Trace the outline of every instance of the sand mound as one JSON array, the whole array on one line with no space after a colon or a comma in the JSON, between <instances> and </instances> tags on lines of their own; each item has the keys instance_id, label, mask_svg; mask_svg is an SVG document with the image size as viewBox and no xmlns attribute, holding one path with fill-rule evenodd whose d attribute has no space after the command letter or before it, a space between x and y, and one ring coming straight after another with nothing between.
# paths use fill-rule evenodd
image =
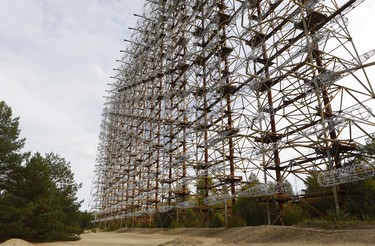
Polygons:
<instances>
[{"instance_id":1,"label":"sand mound","mask_svg":"<svg viewBox=\"0 0 375 246\"><path fill-rule=\"evenodd\" d=\"M20 239L10 239L0 244L0 246L32 246L35 244L32 244L24 240Z\"/></svg>"},{"instance_id":2,"label":"sand mound","mask_svg":"<svg viewBox=\"0 0 375 246\"><path fill-rule=\"evenodd\" d=\"M333 244L356 243L373 244L375 239L374 230L324 230L309 228L302 228L282 226L259 226L255 227L231 228L221 234L221 238L223 239L222 243L245 243L243 244L269 243L273 244L282 243L291 243L291 242L303 244L312 244L316 243L321 244Z\"/></svg>"},{"instance_id":3,"label":"sand mound","mask_svg":"<svg viewBox=\"0 0 375 246\"><path fill-rule=\"evenodd\" d=\"M164 244L167 246L197 246L202 244L202 242L196 239L192 238L177 238L173 240L166 243Z\"/></svg>"},{"instance_id":4,"label":"sand mound","mask_svg":"<svg viewBox=\"0 0 375 246\"><path fill-rule=\"evenodd\" d=\"M131 228L123 229L116 231L124 233L129 232L143 234L172 235L178 236L178 238L161 245L170 246L178 245L193 246L203 245L203 238L216 238L216 244L221 245L225 245L242 244L240 245L257 244L273 245L282 244L322 245L329 244L363 244L374 245L375 239L375 227L371 226L364 228L360 226L350 226L350 229L328 229L308 228L288 226L261 226L230 228L186 228L164 229ZM195 239L202 240L201 242Z\"/></svg>"}]
</instances>

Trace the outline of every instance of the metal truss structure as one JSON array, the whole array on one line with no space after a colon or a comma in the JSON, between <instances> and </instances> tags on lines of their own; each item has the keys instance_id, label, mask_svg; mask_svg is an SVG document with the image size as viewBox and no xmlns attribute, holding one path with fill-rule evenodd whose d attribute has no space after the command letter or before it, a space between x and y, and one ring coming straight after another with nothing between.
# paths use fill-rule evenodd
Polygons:
<instances>
[{"instance_id":1,"label":"metal truss structure","mask_svg":"<svg viewBox=\"0 0 375 246\"><path fill-rule=\"evenodd\" d=\"M374 114L371 109L374 105L375 94L365 69L375 63L370 62L375 50L359 54L349 33L347 14L364 0L174 0L148 0L141 15L125 50L105 104L96 166L95 193L95 210L99 213L98 221L149 217L158 211L162 213L174 208L182 209L193 208L204 211L217 204L235 204L237 197L272 196L280 201L280 209L288 198L284 191L283 183L292 176L302 180L311 172L322 172L321 180L323 185L340 184L334 177L339 170L359 154L358 149L367 139L371 139L375 130ZM370 176L375 172L372 163L354 167L345 173L356 177L359 168L363 177ZM248 189L250 174L260 177L263 183Z\"/></svg>"}]
</instances>

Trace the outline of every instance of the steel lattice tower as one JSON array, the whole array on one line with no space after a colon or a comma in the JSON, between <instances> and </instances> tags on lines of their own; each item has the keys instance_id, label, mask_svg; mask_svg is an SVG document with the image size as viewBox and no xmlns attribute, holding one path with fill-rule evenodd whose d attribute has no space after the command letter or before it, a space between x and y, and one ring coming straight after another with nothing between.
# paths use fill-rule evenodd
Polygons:
<instances>
[{"instance_id":1,"label":"steel lattice tower","mask_svg":"<svg viewBox=\"0 0 375 246\"><path fill-rule=\"evenodd\" d=\"M95 194L98 221L147 219L157 211L165 212L174 207L180 209L194 208L203 213L216 204L233 205L239 196L272 196L278 201L281 212L286 201L292 199L283 191L283 183L292 176L302 180L311 172L322 172L321 183L335 185L355 180L358 174L352 170L361 169L365 175L372 176L375 166L370 162L346 171L351 178L344 179L336 173L358 154L358 147L373 136L375 128L373 111L375 93L365 69L375 63L370 62L375 50L362 54L358 53L349 32L347 14L364 0L247 0L148 0L128 43L110 88L104 110L96 167ZM262 178L263 184L252 189L243 190L251 174Z\"/></svg>"}]
</instances>

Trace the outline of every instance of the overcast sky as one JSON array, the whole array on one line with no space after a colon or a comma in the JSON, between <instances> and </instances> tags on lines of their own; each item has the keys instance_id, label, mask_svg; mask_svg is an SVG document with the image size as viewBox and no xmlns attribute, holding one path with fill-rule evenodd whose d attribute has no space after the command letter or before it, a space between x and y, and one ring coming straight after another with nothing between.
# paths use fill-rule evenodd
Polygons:
<instances>
[{"instance_id":1,"label":"overcast sky","mask_svg":"<svg viewBox=\"0 0 375 246\"><path fill-rule=\"evenodd\" d=\"M112 69L118 66L115 60L121 58L120 50L127 44L122 40L130 35L129 27L134 27L137 20L133 13L142 14L143 0L0 0L0 100L4 100L13 109L13 116L20 116L21 137L26 137L25 151L48 153L53 151L70 161L77 182L83 182L83 187L79 192L79 198L86 200L81 209L87 209L89 201L100 128L101 116L107 84L111 82L110 76L115 75Z\"/></svg>"},{"instance_id":2,"label":"overcast sky","mask_svg":"<svg viewBox=\"0 0 375 246\"><path fill-rule=\"evenodd\" d=\"M80 199L85 199L82 209L88 209L96 155L105 91L111 81L110 77L116 73L112 70L119 65L114 61L121 58L120 50L127 46L122 40L132 35L127 27L134 27L137 20L133 13L142 14L143 0L0 0L0 100L4 100L13 110L13 116L20 116L21 137L26 137L25 151L46 153L55 152L70 161L77 182L83 182L83 187L78 194ZM367 0L350 14L349 27L360 54L375 48L374 19L375 1Z\"/></svg>"}]
</instances>

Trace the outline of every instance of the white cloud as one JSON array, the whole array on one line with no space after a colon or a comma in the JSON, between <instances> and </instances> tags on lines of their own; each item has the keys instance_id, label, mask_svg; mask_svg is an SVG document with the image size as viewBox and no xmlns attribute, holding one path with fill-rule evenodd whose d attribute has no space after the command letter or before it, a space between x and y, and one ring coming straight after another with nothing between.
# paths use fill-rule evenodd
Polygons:
<instances>
[{"instance_id":1,"label":"white cloud","mask_svg":"<svg viewBox=\"0 0 375 246\"><path fill-rule=\"evenodd\" d=\"M103 68L96 64L89 64L87 67L87 69L89 73L93 73L97 76L102 79L104 79L108 78L108 74L103 70Z\"/></svg>"}]
</instances>

